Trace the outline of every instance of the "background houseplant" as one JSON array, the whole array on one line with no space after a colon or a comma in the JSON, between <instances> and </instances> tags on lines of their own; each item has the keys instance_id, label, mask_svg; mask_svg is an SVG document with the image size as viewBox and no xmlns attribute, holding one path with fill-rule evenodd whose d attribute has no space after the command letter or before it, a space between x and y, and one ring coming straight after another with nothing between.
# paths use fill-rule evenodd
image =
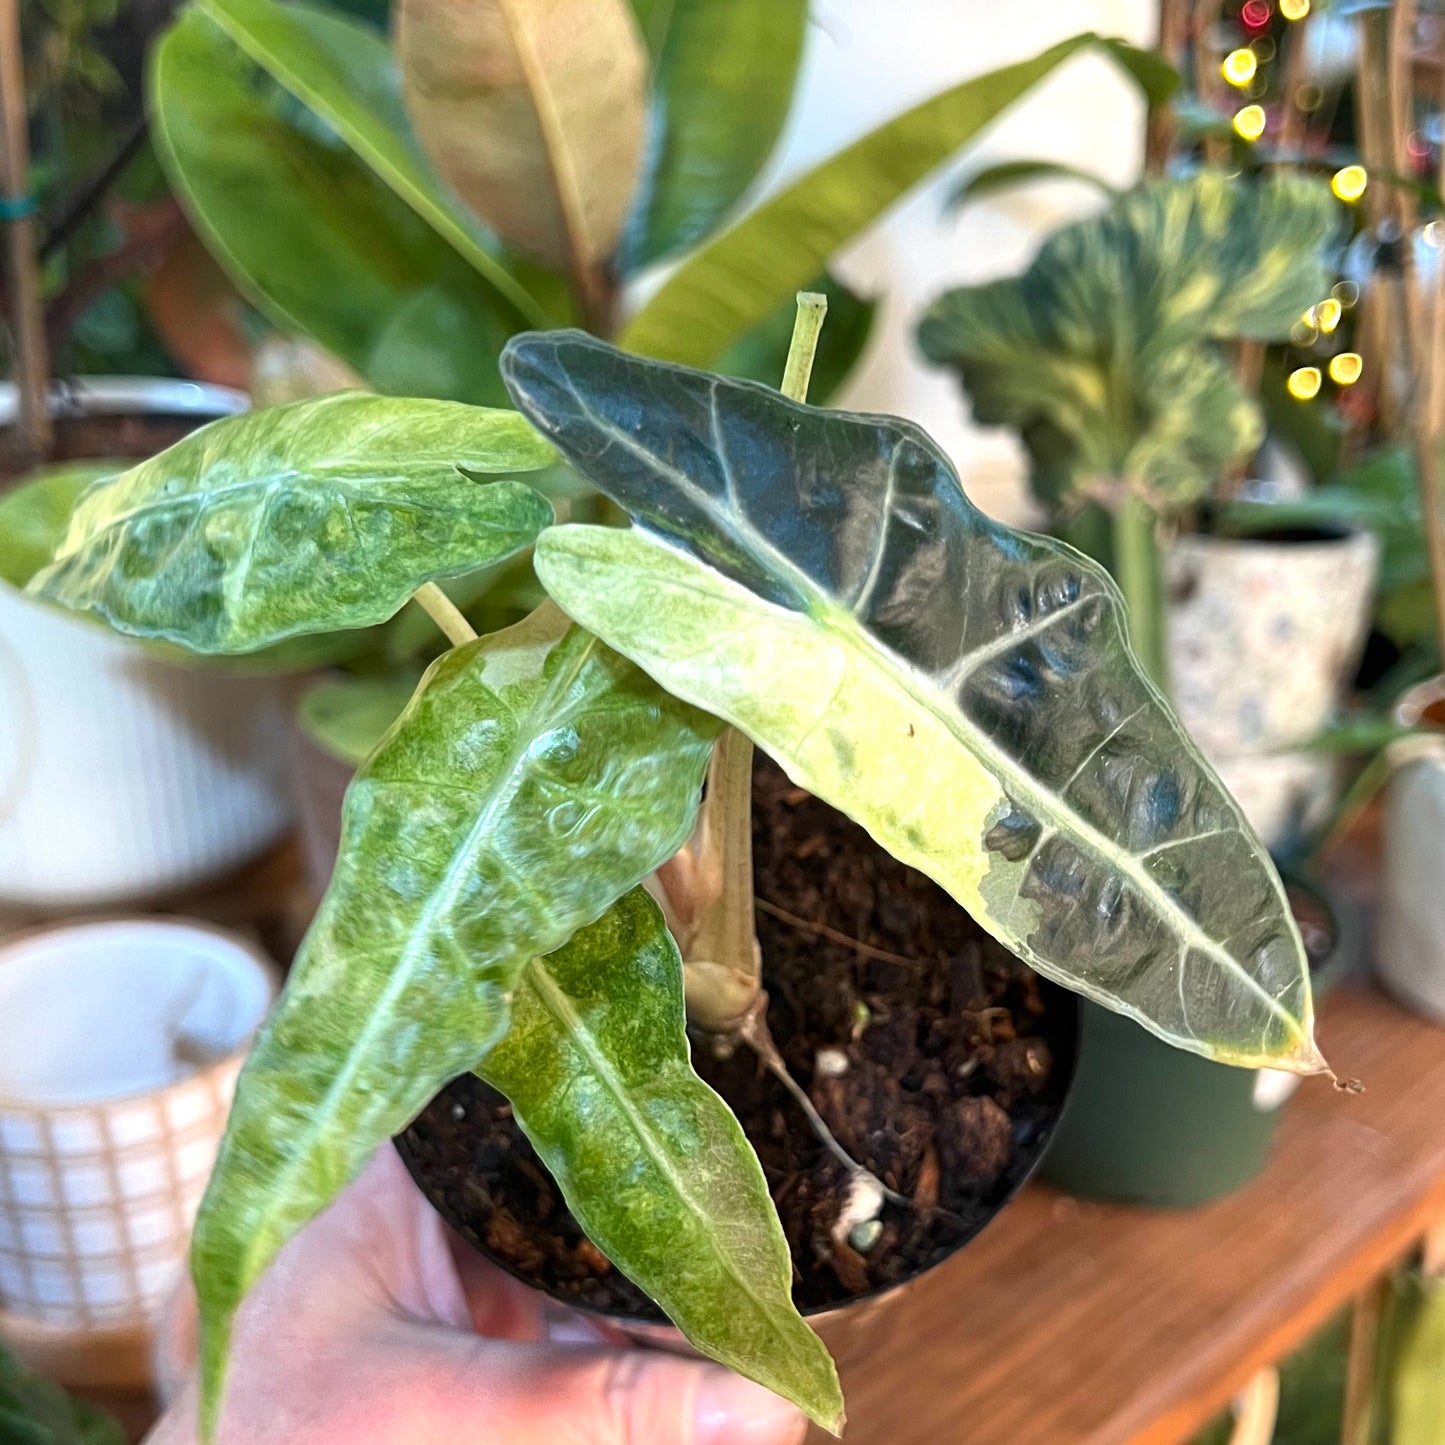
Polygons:
<instances>
[{"instance_id":1,"label":"background houseplant","mask_svg":"<svg viewBox=\"0 0 1445 1445\"><path fill-rule=\"evenodd\" d=\"M1064 982L1142 1016L1179 1044L1218 1057L1317 1070L1302 949L1265 855L1126 650L1116 593L1078 554L991 524L967 505L943 457L908 424L812 411L762 388L643 361L571 332L518 340L507 353L510 391L568 459L635 516L636 528L546 527L548 510L523 482L461 480L444 447L464 444L461 477L545 467L553 451L515 416L422 401L338 397L232 422L87 494L39 591L129 629L212 650L248 650L298 633L378 621L418 587L461 644L439 661L350 793L341 862L283 1001L251 1059L194 1249L204 1314L208 1417L213 1423L231 1312L277 1247L452 1075L475 1066L510 1094L578 1218L697 1344L838 1424L837 1384L787 1302L789 1269L750 1151L684 1061L679 962L657 911L629 890L688 839L718 723L693 704L746 729L812 791L860 819L898 856L940 880L1016 952ZM546 609L519 628L472 642L425 585L438 576L518 549L538 535L538 571L550 594L624 653ZM660 1251L659 1217L683 1222L719 1264L699 1294ZM142 566L141 557L184 557L235 506L247 522L244 550L207 551L205 566ZM722 1018L743 968L710 952L692 1011ZM609 1016L636 1016L645 996L658 1031L638 1059L609 1058ZM572 1000L540 955L560 946L588 960L589 998ZM729 1284L728 1252L743 1238L773 1264L744 1297ZM730 1032L767 1054L768 1037L751 954L752 997ZM440 526L459 548L446 558L417 526ZM358 526L327 526L343 507Z\"/></svg>"}]
</instances>

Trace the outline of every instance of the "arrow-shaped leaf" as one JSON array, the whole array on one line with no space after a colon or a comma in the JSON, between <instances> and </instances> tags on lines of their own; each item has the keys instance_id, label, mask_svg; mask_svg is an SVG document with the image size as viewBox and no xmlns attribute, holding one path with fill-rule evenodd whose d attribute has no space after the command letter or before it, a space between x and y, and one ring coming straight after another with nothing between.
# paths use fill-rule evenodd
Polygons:
<instances>
[{"instance_id":1,"label":"arrow-shaped leaf","mask_svg":"<svg viewBox=\"0 0 1445 1445\"><path fill-rule=\"evenodd\" d=\"M118 629L138 636L169 639L206 654L248 652L299 634L367 626L389 618L424 581L474 570L527 547L553 516L547 501L524 483L471 475L535 471L555 460L553 451L518 415L443 402L342 393L213 422L152 458L94 486L81 498L53 563L33 579L30 589L57 603L100 615Z\"/></svg>"},{"instance_id":2,"label":"arrow-shaped leaf","mask_svg":"<svg viewBox=\"0 0 1445 1445\"><path fill-rule=\"evenodd\" d=\"M446 1080L477 1066L507 1029L510 996L528 959L558 947L677 850L692 829L704 769L718 725L658 690L638 669L547 606L519 626L449 652L431 667L410 705L348 790L337 869L282 996L243 1069L225 1139L197 1221L191 1258L202 1312L203 1421L215 1424L232 1318L246 1292L286 1240L335 1196L382 1140L404 1127Z\"/></svg>"},{"instance_id":3,"label":"arrow-shaped leaf","mask_svg":"<svg viewBox=\"0 0 1445 1445\"><path fill-rule=\"evenodd\" d=\"M692 1070L686 1033L680 958L656 905L639 887L559 950L526 966L513 1001L512 1027L478 1071L515 1105L518 1120L554 1175L572 1212L594 1243L659 1305L698 1349L792 1400L834 1433L842 1426L842 1400L832 1360L791 1303L791 1258L758 1160L730 1109Z\"/></svg>"},{"instance_id":4,"label":"arrow-shaped leaf","mask_svg":"<svg viewBox=\"0 0 1445 1445\"><path fill-rule=\"evenodd\" d=\"M795 780L863 824L893 855L933 877L1005 944L1048 976L1140 1020L1176 1045L1229 1062L1319 1070L1304 952L1268 855L1127 647L1119 593L1098 567L1060 543L1003 528L970 506L947 459L920 429L899 420L816 411L763 387L633 358L577 332L518 337L504 355L504 373L516 401L574 465L642 524L631 532L571 526L545 532L535 553L540 577L562 606L651 673L667 689L736 725L781 761Z\"/></svg>"}]
</instances>

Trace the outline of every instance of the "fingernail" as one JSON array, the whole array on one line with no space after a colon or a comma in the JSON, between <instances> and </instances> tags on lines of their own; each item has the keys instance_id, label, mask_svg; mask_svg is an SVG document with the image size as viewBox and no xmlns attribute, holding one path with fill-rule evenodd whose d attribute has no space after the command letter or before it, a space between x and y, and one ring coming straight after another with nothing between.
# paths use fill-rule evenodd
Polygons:
<instances>
[{"instance_id":1,"label":"fingernail","mask_svg":"<svg viewBox=\"0 0 1445 1445\"><path fill-rule=\"evenodd\" d=\"M806 1420L796 1408L763 1387L725 1370L710 1370L698 1386L694 1408L694 1445L799 1445L806 1431Z\"/></svg>"}]
</instances>

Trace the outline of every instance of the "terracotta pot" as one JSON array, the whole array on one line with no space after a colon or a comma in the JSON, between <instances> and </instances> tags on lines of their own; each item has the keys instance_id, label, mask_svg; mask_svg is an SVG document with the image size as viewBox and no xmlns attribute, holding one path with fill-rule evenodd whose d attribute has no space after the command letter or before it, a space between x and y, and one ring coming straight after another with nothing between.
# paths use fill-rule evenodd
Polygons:
<instances>
[{"instance_id":1,"label":"terracotta pot","mask_svg":"<svg viewBox=\"0 0 1445 1445\"><path fill-rule=\"evenodd\" d=\"M1437 677L1407 692L1396 708L1397 720L1408 726L1426 725L1432 731L1392 744L1390 756L1397 766L1386 791L1378 933L1374 959L1379 980L1403 1005L1428 1018L1445 1024L1445 677Z\"/></svg>"},{"instance_id":2,"label":"terracotta pot","mask_svg":"<svg viewBox=\"0 0 1445 1445\"><path fill-rule=\"evenodd\" d=\"M194 1214L215 1157L243 1054L275 991L272 967L249 942L205 924L159 918L90 922L22 933L0 945L0 1310L9 1326L32 1338L77 1337L149 1324L165 1305L178 1279Z\"/></svg>"},{"instance_id":3,"label":"terracotta pot","mask_svg":"<svg viewBox=\"0 0 1445 1445\"><path fill-rule=\"evenodd\" d=\"M1212 760L1285 752L1308 742L1328 721L1357 664L1367 631L1378 560L1378 543L1368 532L1285 540L1188 535L1178 540L1167 559L1170 689L1182 721Z\"/></svg>"},{"instance_id":4,"label":"terracotta pot","mask_svg":"<svg viewBox=\"0 0 1445 1445\"><path fill-rule=\"evenodd\" d=\"M162 662L148 649L95 622L40 603L0 582L0 902L19 909L45 910L151 899L225 873L262 851L284 832L291 812L284 772L285 703L281 683ZM180 430L245 408L243 395L193 383L117 378L96 380L56 397L56 414L82 418L115 417L151 426L163 420ZM14 411L13 388L0 388L0 424Z\"/></svg>"}]
</instances>

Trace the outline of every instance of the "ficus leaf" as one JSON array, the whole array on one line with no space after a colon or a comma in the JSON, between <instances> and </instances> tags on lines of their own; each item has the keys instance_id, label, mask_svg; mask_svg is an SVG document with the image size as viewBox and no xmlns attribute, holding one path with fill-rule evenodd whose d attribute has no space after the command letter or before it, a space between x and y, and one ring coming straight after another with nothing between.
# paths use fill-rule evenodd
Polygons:
<instances>
[{"instance_id":1,"label":"ficus leaf","mask_svg":"<svg viewBox=\"0 0 1445 1445\"><path fill-rule=\"evenodd\" d=\"M32 580L31 591L73 609L94 612L125 633L171 640L203 653L249 652L300 634L363 627L387 619L424 581L474 570L525 548L552 518L551 506L525 483L482 475L533 471L554 461L552 449L517 414L433 401L341 393L213 422L155 456L95 486L81 498L53 563Z\"/></svg>"},{"instance_id":2,"label":"ficus leaf","mask_svg":"<svg viewBox=\"0 0 1445 1445\"><path fill-rule=\"evenodd\" d=\"M1321 183L1285 174L1255 185L1214 171L1186 179L1152 182L1118 198L1104 213L1055 232L1022 276L948 292L933 305L918 328L924 354L958 371L980 422L1018 427L1033 457L1036 489L1049 502L1097 483L1126 480L1181 503L1203 496L1225 466L1251 453L1264 437L1259 408L1241 390L1209 343L1230 338L1282 339L1328 288L1321 251L1334 223L1334 201Z\"/></svg>"},{"instance_id":3,"label":"ficus leaf","mask_svg":"<svg viewBox=\"0 0 1445 1445\"><path fill-rule=\"evenodd\" d=\"M1066 40L1035 57L971 79L913 107L819 164L690 256L624 330L622 341L628 350L693 365L715 367L726 350L776 311L823 269L832 255L1068 58L1086 49L1101 49L1120 62L1137 60L1141 53L1126 44L1087 33ZM1128 63L1126 71L1155 83L1156 73Z\"/></svg>"},{"instance_id":4,"label":"ficus leaf","mask_svg":"<svg viewBox=\"0 0 1445 1445\"><path fill-rule=\"evenodd\" d=\"M643 42L626 0L401 0L396 12L396 39L408 103L422 145L439 172L503 239L551 263L584 274L610 255L618 241L641 163L647 62Z\"/></svg>"},{"instance_id":5,"label":"ficus leaf","mask_svg":"<svg viewBox=\"0 0 1445 1445\"><path fill-rule=\"evenodd\" d=\"M791 105L808 15L808 0L673 0L667 7L654 7L648 39L654 55L653 93L646 161L625 244L624 259L633 268L661 259L703 239L741 198L774 147Z\"/></svg>"},{"instance_id":6,"label":"ficus leaf","mask_svg":"<svg viewBox=\"0 0 1445 1445\"><path fill-rule=\"evenodd\" d=\"M728 1106L693 1072L686 1032L680 957L655 902L639 887L556 952L527 964L514 996L511 1029L478 1070L513 1102L518 1120L555 1177L574 1216L612 1261L658 1303L695 1347L791 1400L835 1434L842 1424L842 1400L832 1360L791 1303L792 1261L757 1158Z\"/></svg>"},{"instance_id":7,"label":"ficus leaf","mask_svg":"<svg viewBox=\"0 0 1445 1445\"><path fill-rule=\"evenodd\" d=\"M640 525L630 531L571 526L551 529L537 543L536 567L553 598L674 692L732 723L778 759L796 781L861 823L896 857L933 877L1005 945L1044 974L1140 1021L1174 1044L1226 1062L1320 1070L1304 951L1268 855L1127 647L1120 594L1097 565L1056 541L1012 531L970 505L948 460L921 430L903 421L815 410L760 387L634 358L576 332L518 337L503 356L504 373L519 408Z\"/></svg>"},{"instance_id":8,"label":"ficus leaf","mask_svg":"<svg viewBox=\"0 0 1445 1445\"><path fill-rule=\"evenodd\" d=\"M508 1028L510 994L530 957L556 949L678 849L693 827L703 772L719 725L659 690L644 674L548 606L517 627L453 650L433 664L412 701L348 790L337 869L279 1002L250 1052L195 1232L191 1259L201 1308L203 1423L215 1427L233 1312L282 1244L337 1194L380 1142L403 1127L447 1079L477 1066Z\"/></svg>"},{"instance_id":9,"label":"ficus leaf","mask_svg":"<svg viewBox=\"0 0 1445 1445\"><path fill-rule=\"evenodd\" d=\"M206 245L240 290L282 330L307 335L376 386L402 394L434 394L438 375L447 377L449 399L492 404L503 399L495 362L504 340L537 312L522 310L447 238L330 126L264 73L207 12L185 8L153 51L149 79L152 134L171 184ZM319 42L340 26L350 37L336 52L353 85L348 103L372 105L374 126L384 128L396 108L382 100L395 77L385 43L362 28L302 7L287 7L288 26L306 28ZM420 370L409 374L393 338L424 294L432 311L468 317L467 327L448 326L408 353Z\"/></svg>"}]
</instances>

